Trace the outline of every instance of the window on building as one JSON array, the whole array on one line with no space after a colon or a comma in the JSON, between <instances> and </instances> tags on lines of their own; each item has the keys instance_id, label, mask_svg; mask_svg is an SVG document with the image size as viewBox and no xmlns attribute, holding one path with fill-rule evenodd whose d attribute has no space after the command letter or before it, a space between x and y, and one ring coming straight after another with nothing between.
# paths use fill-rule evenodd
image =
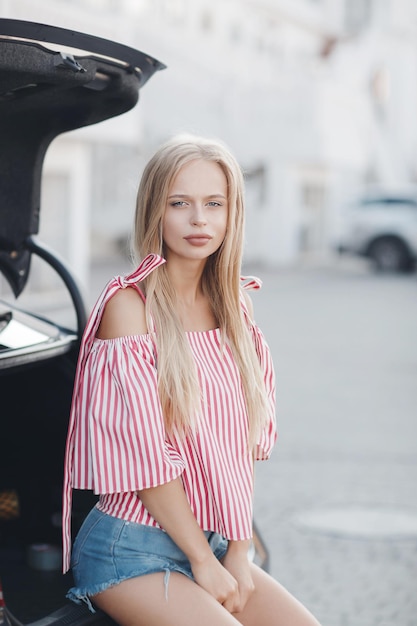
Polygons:
<instances>
[{"instance_id":1,"label":"window on building","mask_svg":"<svg viewBox=\"0 0 417 626\"><path fill-rule=\"evenodd\" d=\"M201 17L201 27L204 32L208 33L213 31L214 27L214 17L212 12L208 10L206 10L202 12Z\"/></svg>"},{"instance_id":2,"label":"window on building","mask_svg":"<svg viewBox=\"0 0 417 626\"><path fill-rule=\"evenodd\" d=\"M55 173L48 172L44 174L42 183L41 204L42 209L40 219L39 238L42 243L49 246L65 260L69 262L68 251L68 220L70 209L69 201L70 195L70 179L67 172ZM28 288L28 293L35 292L58 292L65 293L61 278L43 261L38 259L34 254L30 277L30 284Z\"/></svg>"},{"instance_id":3,"label":"window on building","mask_svg":"<svg viewBox=\"0 0 417 626\"><path fill-rule=\"evenodd\" d=\"M231 41L233 44L237 44L241 42L242 38L242 28L240 23L234 22L233 22L230 27L230 37Z\"/></svg>"},{"instance_id":4,"label":"window on building","mask_svg":"<svg viewBox=\"0 0 417 626\"><path fill-rule=\"evenodd\" d=\"M300 251L305 252L320 251L324 249L326 245L327 224L326 221L326 188L325 183L321 176L314 177L314 174L301 181L300 194Z\"/></svg>"},{"instance_id":5,"label":"window on building","mask_svg":"<svg viewBox=\"0 0 417 626\"><path fill-rule=\"evenodd\" d=\"M244 174L246 191L247 204L251 206L252 209L261 210L265 207L266 183L266 172L264 164L260 164L249 169L246 169Z\"/></svg>"},{"instance_id":6,"label":"window on building","mask_svg":"<svg viewBox=\"0 0 417 626\"><path fill-rule=\"evenodd\" d=\"M368 26L371 16L372 0L345 0L344 8L345 22L345 29L349 32L357 32L362 30Z\"/></svg>"},{"instance_id":7,"label":"window on building","mask_svg":"<svg viewBox=\"0 0 417 626\"><path fill-rule=\"evenodd\" d=\"M91 243L93 255L99 256L125 242L131 229L131 208L135 205L137 176L141 163L140 154L136 146L108 144L103 141L94 145L92 152L92 176L96 183L92 186ZM115 185L114 180L123 181L122 184Z\"/></svg>"}]
</instances>

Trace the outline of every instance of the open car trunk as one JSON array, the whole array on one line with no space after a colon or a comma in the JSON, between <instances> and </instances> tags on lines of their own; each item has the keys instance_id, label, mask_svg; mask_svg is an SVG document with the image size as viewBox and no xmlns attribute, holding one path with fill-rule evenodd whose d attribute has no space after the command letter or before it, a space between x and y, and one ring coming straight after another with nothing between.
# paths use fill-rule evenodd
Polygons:
<instances>
[{"instance_id":1,"label":"open car trunk","mask_svg":"<svg viewBox=\"0 0 417 626\"><path fill-rule=\"evenodd\" d=\"M17 302L0 301L0 576L8 617L14 623L75 624L111 621L99 613L92 615L85 606L78 607L64 598L71 583L71 573L62 576L61 533L61 500L64 448L79 341L86 321L86 313L79 289L69 270L57 256L36 239L39 225L41 180L44 157L50 143L59 134L122 114L136 105L140 89L156 71L165 68L162 63L139 51L120 44L88 35L46 25L14 20L0 19L0 269L17 300L29 280L32 254L39 256L55 270L65 284L75 311L76 329L69 329L18 308ZM91 493L75 492L73 520L74 533L95 500Z\"/></svg>"}]
</instances>

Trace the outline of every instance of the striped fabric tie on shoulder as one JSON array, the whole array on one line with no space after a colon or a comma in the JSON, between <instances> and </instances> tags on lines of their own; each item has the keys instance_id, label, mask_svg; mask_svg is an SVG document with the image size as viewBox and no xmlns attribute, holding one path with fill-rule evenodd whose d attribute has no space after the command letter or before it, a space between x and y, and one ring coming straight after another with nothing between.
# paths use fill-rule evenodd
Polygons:
<instances>
[{"instance_id":1,"label":"striped fabric tie on shoulder","mask_svg":"<svg viewBox=\"0 0 417 626\"><path fill-rule=\"evenodd\" d=\"M86 358L92 346L98 329L105 304L120 288L125 288L143 280L158 267L164 264L166 260L157 254L149 254L144 258L135 271L125 277L117 276L108 282L97 301L88 319L81 342L74 382L74 390L71 407L65 453L63 496L63 551L64 555L63 564L63 571L66 572L69 568L69 555L72 499L72 470L74 459L74 440L76 425L77 404L80 385L84 372ZM92 487L86 484L87 489Z\"/></svg>"},{"instance_id":2,"label":"striped fabric tie on shoulder","mask_svg":"<svg viewBox=\"0 0 417 626\"><path fill-rule=\"evenodd\" d=\"M262 286L262 281L258 277L252 276L241 276L240 279L241 285L244 290L259 290Z\"/></svg>"}]
</instances>

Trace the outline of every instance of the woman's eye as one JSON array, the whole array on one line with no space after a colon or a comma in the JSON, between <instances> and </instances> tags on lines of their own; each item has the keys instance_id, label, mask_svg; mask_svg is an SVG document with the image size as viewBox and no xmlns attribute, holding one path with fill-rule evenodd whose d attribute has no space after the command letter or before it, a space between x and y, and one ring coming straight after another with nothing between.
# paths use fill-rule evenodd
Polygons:
<instances>
[{"instance_id":1,"label":"woman's eye","mask_svg":"<svg viewBox=\"0 0 417 626\"><path fill-rule=\"evenodd\" d=\"M219 207L217 206L222 206L221 203L220 203L216 201L211 201L207 204L210 206Z\"/></svg>"},{"instance_id":2,"label":"woman's eye","mask_svg":"<svg viewBox=\"0 0 417 626\"><path fill-rule=\"evenodd\" d=\"M183 201L175 201L170 203L172 207L180 207L185 205L185 202Z\"/></svg>"}]
</instances>

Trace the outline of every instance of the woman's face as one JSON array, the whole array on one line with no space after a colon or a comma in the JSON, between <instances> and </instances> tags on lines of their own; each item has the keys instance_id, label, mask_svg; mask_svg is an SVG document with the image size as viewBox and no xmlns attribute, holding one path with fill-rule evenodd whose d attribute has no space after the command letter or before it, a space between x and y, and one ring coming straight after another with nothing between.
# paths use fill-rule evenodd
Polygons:
<instances>
[{"instance_id":1,"label":"woman's face","mask_svg":"<svg viewBox=\"0 0 417 626\"><path fill-rule=\"evenodd\" d=\"M226 233L228 212L227 189L227 182L226 177L220 165L214 162L198 159L190 162L182 167L178 172L169 188L167 202L163 219L163 238L165 246L165 255L167 259L174 256L184 259L193 260L204 260L217 251L222 243Z\"/></svg>"}]
</instances>

